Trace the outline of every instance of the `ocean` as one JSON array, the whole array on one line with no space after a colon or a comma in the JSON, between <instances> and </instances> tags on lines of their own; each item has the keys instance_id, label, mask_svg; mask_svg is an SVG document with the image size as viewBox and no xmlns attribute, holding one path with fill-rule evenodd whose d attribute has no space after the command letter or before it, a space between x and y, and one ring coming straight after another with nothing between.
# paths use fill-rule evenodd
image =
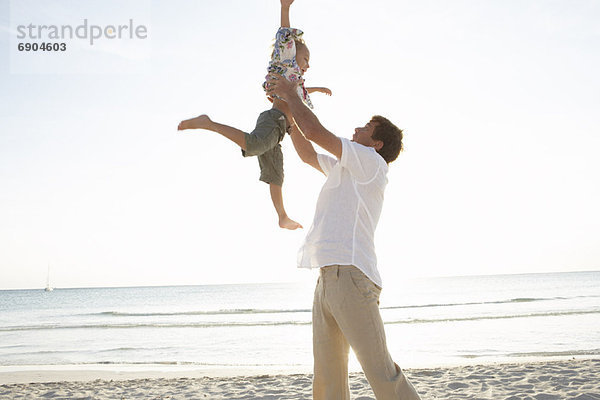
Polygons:
<instances>
[{"instance_id":1,"label":"ocean","mask_svg":"<svg viewBox=\"0 0 600 400\"><path fill-rule=\"evenodd\" d=\"M314 285L302 283L191 286L57 289L51 292L40 290L0 290L0 369L5 370L34 367L45 368L72 366L86 368L99 364L117 369L126 366L148 367L230 368L310 371L312 366L311 310ZM383 289L380 305L390 351L395 361L403 367L429 367L507 361L600 355L600 272L559 273L456 277L419 279L390 283ZM358 371L361 367L351 354L350 369Z\"/></svg>"}]
</instances>

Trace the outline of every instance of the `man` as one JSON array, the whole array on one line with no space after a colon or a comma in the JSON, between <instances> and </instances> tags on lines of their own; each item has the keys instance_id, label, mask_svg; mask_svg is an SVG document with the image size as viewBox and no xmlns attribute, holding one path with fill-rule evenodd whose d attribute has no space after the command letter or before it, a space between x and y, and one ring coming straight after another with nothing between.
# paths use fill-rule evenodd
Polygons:
<instances>
[{"instance_id":1,"label":"man","mask_svg":"<svg viewBox=\"0 0 600 400\"><path fill-rule=\"evenodd\" d=\"M283 78L269 75L269 91L286 101L297 126L293 126L290 134L297 152L302 160L325 174L327 179L318 198L314 220L299 254L298 267L320 268L313 306L313 343L314 365L313 399L350 399L348 383L348 357L349 345L353 348L377 399L420 399L412 385L393 361L387 349L383 324L378 307L381 284L374 247L374 233L382 208L384 191L387 181L388 164L396 159L402 148L402 131L385 118L376 115L364 127L356 128L352 141L336 136L323 127L311 110L304 106L296 93L295 84ZM336 158L316 153L311 141L319 145Z\"/></svg>"}]
</instances>

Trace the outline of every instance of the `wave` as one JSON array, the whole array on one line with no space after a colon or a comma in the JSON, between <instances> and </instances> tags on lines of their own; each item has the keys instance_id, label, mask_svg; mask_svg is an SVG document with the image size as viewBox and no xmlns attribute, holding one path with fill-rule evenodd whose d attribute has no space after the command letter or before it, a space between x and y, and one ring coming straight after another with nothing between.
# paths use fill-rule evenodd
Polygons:
<instances>
[{"instance_id":1,"label":"wave","mask_svg":"<svg viewBox=\"0 0 600 400\"><path fill-rule=\"evenodd\" d=\"M0 331L17 331L40 330L73 329L121 329L144 328L204 328L227 327L244 327L267 326L292 325L310 325L312 322L294 321L282 321L278 322L268 321L263 322L251 322L247 323L241 322L212 322L190 323L135 323L113 324L91 324L69 325L48 324L44 325L18 326L0 327Z\"/></svg>"},{"instance_id":2,"label":"wave","mask_svg":"<svg viewBox=\"0 0 600 400\"><path fill-rule=\"evenodd\" d=\"M163 361L111 361L89 362L80 363L83 365L94 365L98 364L119 365L151 365L155 364L160 365L173 365L210 366L243 367L280 367L278 366L292 367L303 366L303 364L295 363L285 363L287 364L271 363L220 363L197 362L191 361Z\"/></svg>"},{"instance_id":3,"label":"wave","mask_svg":"<svg viewBox=\"0 0 600 400\"><path fill-rule=\"evenodd\" d=\"M490 354L462 354L458 357L472 359L486 357L537 357L552 357L575 356L593 356L600 355L600 349L590 349L586 350L573 350L537 352L521 352L501 354L496 353Z\"/></svg>"},{"instance_id":4,"label":"wave","mask_svg":"<svg viewBox=\"0 0 600 400\"><path fill-rule=\"evenodd\" d=\"M50 324L42 325L16 326L0 327L0 331L19 331L42 330L73 329L111 329L164 328L212 328L229 327L233 328L238 327L267 327L278 326L311 325L311 321L268 321L246 322L230 322L209 322L187 323L155 323L91 324L67 325ZM487 315L466 317L415 319L409 318L400 320L390 321L384 321L384 324L415 324L430 323L476 321L521 318L546 317L579 315L600 314L600 310L574 310L576 311L554 312L544 312L523 314L503 315Z\"/></svg>"},{"instance_id":5,"label":"wave","mask_svg":"<svg viewBox=\"0 0 600 400\"><path fill-rule=\"evenodd\" d=\"M131 365L150 366L156 365L175 366L194 366L217 367L304 367L304 365L299 363L216 363L187 361L176 361L161 360L157 361L95 361L74 363L70 362L56 363L51 364L45 363L9 364L5 364L0 360L0 366L7 365L5 366L25 365L30 366L67 365L74 365L87 366L104 365L127 366Z\"/></svg>"},{"instance_id":6,"label":"wave","mask_svg":"<svg viewBox=\"0 0 600 400\"><path fill-rule=\"evenodd\" d=\"M114 311L108 311L96 313L84 314L78 314L82 316L117 316L134 317L157 316L182 316L189 315L187 316L204 315L229 315L252 314L267 314L290 313L296 313L311 312L311 309L290 309L288 310L284 309L280 310L272 309L224 309L226 310L202 311L192 311L170 312L151 312L145 313Z\"/></svg>"},{"instance_id":7,"label":"wave","mask_svg":"<svg viewBox=\"0 0 600 400\"><path fill-rule=\"evenodd\" d=\"M130 351L150 351L155 352L161 350L173 350L174 348L170 346L167 347L163 346L159 346L155 347L123 347L113 348L98 350L90 350L89 353L99 354L108 353L113 353L115 352L120 353ZM38 355L69 354L81 354L83 350L71 349L66 349L62 350L38 350L26 351L15 353L7 353L11 356L17 355L21 356Z\"/></svg>"},{"instance_id":8,"label":"wave","mask_svg":"<svg viewBox=\"0 0 600 400\"><path fill-rule=\"evenodd\" d=\"M116 311L106 311L91 313L77 314L77 316L103 316L126 317L183 316L222 315L266 314L310 313L312 309L250 309L237 309L203 310L182 311L174 312L138 312ZM481 305L522 303L557 300L567 300L577 298L600 297L593 295L591 296L557 297L537 298L514 298L510 299L493 301L473 302L439 303L393 306L381 307L382 310L430 308Z\"/></svg>"},{"instance_id":9,"label":"wave","mask_svg":"<svg viewBox=\"0 0 600 400\"><path fill-rule=\"evenodd\" d=\"M0 366L6 366L25 365L29 366L68 365L75 365L88 367L98 365L121 366L128 366L132 365L149 367L154 366L185 366L208 367L246 367L250 368L255 367L304 367L305 365L298 363L240 363L212 362L184 361L162 360L148 361L111 361L103 360L101 361L73 362L61 362L49 364L45 362L43 363L6 363L0 360ZM505 357L510 358L517 358L530 357L535 358L558 357L581 357L592 356L594 357L600 355L600 349L590 349L586 350L573 350L538 352L506 353L500 353L486 354L482 353L474 354L456 354L455 356L462 358L473 359L488 357L492 357L498 359Z\"/></svg>"},{"instance_id":10,"label":"wave","mask_svg":"<svg viewBox=\"0 0 600 400\"><path fill-rule=\"evenodd\" d=\"M422 308L447 307L459 306L482 305L501 304L522 303L543 301L560 300L566 300L578 298L596 297L600 297L600 296L593 295L591 296L583 296L561 297L533 298L517 298L502 300L493 301L475 302L449 303L436 303L421 305L393 306L385 307L381 307L381 309L399 309Z\"/></svg>"},{"instance_id":11,"label":"wave","mask_svg":"<svg viewBox=\"0 0 600 400\"><path fill-rule=\"evenodd\" d=\"M123 347L104 349L95 351L95 353L110 353L114 352L135 351L141 351L139 350L147 351L145 350L156 352L154 351L165 350L172 350L175 348L171 346L154 346L152 347Z\"/></svg>"},{"instance_id":12,"label":"wave","mask_svg":"<svg viewBox=\"0 0 600 400\"><path fill-rule=\"evenodd\" d=\"M586 350L575 350L571 351L567 350L563 351L547 352L533 352L511 353L507 354L508 356L513 357L541 357L564 356L579 356L600 355L600 349L590 349Z\"/></svg>"},{"instance_id":13,"label":"wave","mask_svg":"<svg viewBox=\"0 0 600 400\"><path fill-rule=\"evenodd\" d=\"M42 355L65 354L78 354L82 352L78 350L36 350L34 351L24 351L12 353L6 353L2 355L5 356L14 356L16 355L21 356L26 355L24 356L35 355Z\"/></svg>"},{"instance_id":14,"label":"wave","mask_svg":"<svg viewBox=\"0 0 600 400\"><path fill-rule=\"evenodd\" d=\"M443 318L419 319L410 319L394 321L385 321L384 324L422 323L454 322L487 320L506 319L524 318L543 317L564 316L577 315L600 314L600 310L581 310L579 311L551 312L545 312L524 314L504 315L492 315L469 317Z\"/></svg>"}]
</instances>

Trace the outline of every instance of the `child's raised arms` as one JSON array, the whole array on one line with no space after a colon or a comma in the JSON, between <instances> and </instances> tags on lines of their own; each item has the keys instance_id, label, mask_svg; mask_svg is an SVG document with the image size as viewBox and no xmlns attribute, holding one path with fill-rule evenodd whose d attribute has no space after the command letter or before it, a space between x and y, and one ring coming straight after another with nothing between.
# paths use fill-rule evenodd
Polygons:
<instances>
[{"instance_id":1,"label":"child's raised arms","mask_svg":"<svg viewBox=\"0 0 600 400\"><path fill-rule=\"evenodd\" d=\"M295 1L293 0L280 0L281 2L281 27L290 27L289 11L291 4Z\"/></svg>"},{"instance_id":2,"label":"child's raised arms","mask_svg":"<svg viewBox=\"0 0 600 400\"><path fill-rule=\"evenodd\" d=\"M295 0L280 0L282 7L290 7L291 5L294 1Z\"/></svg>"}]
</instances>

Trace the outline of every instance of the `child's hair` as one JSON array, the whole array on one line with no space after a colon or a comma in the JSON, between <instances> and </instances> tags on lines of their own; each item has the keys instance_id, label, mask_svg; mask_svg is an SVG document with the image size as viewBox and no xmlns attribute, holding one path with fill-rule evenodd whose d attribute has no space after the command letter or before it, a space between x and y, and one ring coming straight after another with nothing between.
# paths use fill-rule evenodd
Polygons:
<instances>
[{"instance_id":1,"label":"child's hair","mask_svg":"<svg viewBox=\"0 0 600 400\"><path fill-rule=\"evenodd\" d=\"M300 40L295 40L296 51L297 53L298 49L303 48L307 49L307 47L305 41L302 39L298 39Z\"/></svg>"},{"instance_id":2,"label":"child's hair","mask_svg":"<svg viewBox=\"0 0 600 400\"><path fill-rule=\"evenodd\" d=\"M303 47L307 49L306 43L305 43L304 39L300 38L298 39L294 39L296 50L297 51L299 47ZM270 49L272 54L274 52L274 49L275 41L271 44ZM274 55L271 55L271 56L272 57Z\"/></svg>"}]
</instances>

